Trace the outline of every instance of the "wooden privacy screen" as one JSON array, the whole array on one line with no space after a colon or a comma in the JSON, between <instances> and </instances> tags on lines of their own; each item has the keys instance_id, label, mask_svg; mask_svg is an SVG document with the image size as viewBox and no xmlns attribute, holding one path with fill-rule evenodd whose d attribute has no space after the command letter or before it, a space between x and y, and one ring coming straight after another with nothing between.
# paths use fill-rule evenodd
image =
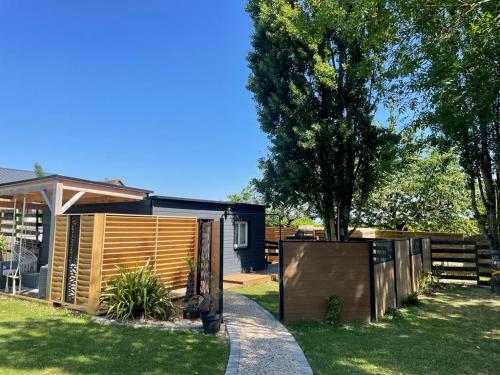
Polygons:
<instances>
[{"instance_id":1,"label":"wooden privacy screen","mask_svg":"<svg viewBox=\"0 0 500 375\"><path fill-rule=\"evenodd\" d=\"M420 275L422 274L422 250L426 245L419 239L414 239L410 247L410 240L397 240L365 242L310 242L288 241L282 242L282 249L280 259L280 318L286 322L294 322L300 320L313 320L322 321L326 319L327 299L333 295L338 296L341 307L341 321L345 323L358 321L367 322L382 317L388 309L400 307L412 292L418 291Z\"/></svg>"},{"instance_id":2,"label":"wooden privacy screen","mask_svg":"<svg viewBox=\"0 0 500 375\"><path fill-rule=\"evenodd\" d=\"M300 320L309 320L324 321L326 316L326 308L328 297L335 295L339 298L341 306L341 321L346 323L356 321L369 322L371 318L371 292L369 255L370 243L306 242L291 242L283 242L282 255L282 286L281 290L282 310L282 317L285 322L292 322Z\"/></svg>"},{"instance_id":3,"label":"wooden privacy screen","mask_svg":"<svg viewBox=\"0 0 500 375\"><path fill-rule=\"evenodd\" d=\"M431 239L429 238L422 238L422 271L427 273L432 271L431 247Z\"/></svg>"},{"instance_id":4,"label":"wooden privacy screen","mask_svg":"<svg viewBox=\"0 0 500 375\"><path fill-rule=\"evenodd\" d=\"M188 273L184 260L185 257L196 257L198 242L198 224L196 218L100 214L81 214L80 219L77 271L74 302L69 306L81 309L94 314L98 308L100 295L104 289L107 281L118 274L118 268L135 269L144 265L149 261L152 272L160 277L166 286L173 289L185 287ZM65 282L67 274L68 235L69 229L68 223L71 215L61 215L56 218L55 239L51 271L52 269L50 300L57 303L68 304L64 299L65 293Z\"/></svg>"},{"instance_id":5,"label":"wooden privacy screen","mask_svg":"<svg viewBox=\"0 0 500 375\"><path fill-rule=\"evenodd\" d=\"M401 306L405 300L408 295L412 292L412 283L410 263L410 259L409 240L395 240L395 254L396 276L396 286L397 306Z\"/></svg>"},{"instance_id":6,"label":"wooden privacy screen","mask_svg":"<svg viewBox=\"0 0 500 375\"><path fill-rule=\"evenodd\" d=\"M389 308L396 308L395 278L394 273L394 260L380 263L374 265L375 301L375 306L376 318L378 319L384 315Z\"/></svg>"}]
</instances>

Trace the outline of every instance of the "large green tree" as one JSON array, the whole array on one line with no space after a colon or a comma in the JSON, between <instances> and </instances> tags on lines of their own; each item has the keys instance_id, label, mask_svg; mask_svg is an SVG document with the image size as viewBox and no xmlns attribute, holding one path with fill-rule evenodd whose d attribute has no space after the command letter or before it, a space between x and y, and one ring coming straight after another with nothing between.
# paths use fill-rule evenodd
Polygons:
<instances>
[{"instance_id":1,"label":"large green tree","mask_svg":"<svg viewBox=\"0 0 500 375\"><path fill-rule=\"evenodd\" d=\"M379 93L384 85L384 67L393 33L392 27L394 23L384 0L348 0L344 1L310 0L250 0L246 8L253 22L252 50L248 57L251 73L248 86L253 93L262 130L267 134L271 144L269 156L259 162L264 177L256 184L269 202L288 202L293 206L310 205L322 220L325 226L327 239L347 240L353 196L356 192L360 202L366 200L386 161L390 160L393 153L394 134L387 129L376 125L372 119L380 98Z\"/></svg>"},{"instance_id":2,"label":"large green tree","mask_svg":"<svg viewBox=\"0 0 500 375\"><path fill-rule=\"evenodd\" d=\"M418 153L401 159L398 168L385 174L380 184L374 190L359 216L361 225L383 229L464 233L473 234L477 233L478 228L472 216L472 212L467 189L467 177L458 163L456 154L452 152L440 152L436 150L425 150L422 154Z\"/></svg>"},{"instance_id":3,"label":"large green tree","mask_svg":"<svg viewBox=\"0 0 500 375\"><path fill-rule=\"evenodd\" d=\"M305 205L294 207L282 202L266 202L264 196L256 189L256 180L251 180L246 187L242 189L239 193L228 194L228 201L235 202L257 204L267 204L268 206L266 210L266 225L271 226L276 226L281 225L286 227L295 226L299 223L302 224L315 224L314 220L311 216L311 212Z\"/></svg>"},{"instance_id":4,"label":"large green tree","mask_svg":"<svg viewBox=\"0 0 500 375\"><path fill-rule=\"evenodd\" d=\"M459 149L462 166L467 174L469 194L475 216L492 249L499 249L500 189L500 126L499 118L500 104L500 29L499 25L500 3L496 0L396 0L392 3L399 14L399 43L393 66L402 78L398 90L405 95L409 92L415 94L411 103L417 114L417 122L421 125L430 127L434 136L441 143Z\"/></svg>"}]
</instances>

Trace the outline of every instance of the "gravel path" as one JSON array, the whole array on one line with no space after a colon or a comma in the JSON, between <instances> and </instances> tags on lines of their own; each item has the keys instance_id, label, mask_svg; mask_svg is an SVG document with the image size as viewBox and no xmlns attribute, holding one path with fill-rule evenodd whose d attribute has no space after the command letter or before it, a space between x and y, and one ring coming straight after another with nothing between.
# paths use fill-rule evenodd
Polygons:
<instances>
[{"instance_id":1,"label":"gravel path","mask_svg":"<svg viewBox=\"0 0 500 375\"><path fill-rule=\"evenodd\" d=\"M235 293L224 291L224 318L229 336L231 349L226 375L266 374L285 374L289 375L302 374L312 375L312 371L302 351L289 331L266 310L246 297Z\"/></svg>"}]
</instances>

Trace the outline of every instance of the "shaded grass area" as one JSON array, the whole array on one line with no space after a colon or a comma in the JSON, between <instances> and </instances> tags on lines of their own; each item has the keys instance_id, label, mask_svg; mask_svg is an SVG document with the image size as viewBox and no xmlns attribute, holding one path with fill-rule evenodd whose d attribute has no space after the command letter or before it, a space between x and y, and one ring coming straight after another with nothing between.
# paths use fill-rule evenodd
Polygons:
<instances>
[{"instance_id":1,"label":"shaded grass area","mask_svg":"<svg viewBox=\"0 0 500 375\"><path fill-rule=\"evenodd\" d=\"M88 316L77 315L65 309L49 307L43 304L0 296L0 374L223 374L227 362L228 348L226 340L198 333L181 331L161 331L154 329L117 326L103 326L92 322Z\"/></svg>"},{"instance_id":2,"label":"shaded grass area","mask_svg":"<svg viewBox=\"0 0 500 375\"><path fill-rule=\"evenodd\" d=\"M376 323L365 325L352 325L335 328L319 323L300 323L286 325L301 346L312 367L315 374L498 374L500 367L500 298L491 294L488 288L468 287L449 285L432 297L421 297L421 305L401 309L399 316L387 317ZM268 283L261 286L236 290L260 303L275 314L278 308L278 283ZM274 302L270 301L274 295ZM261 296L257 295L260 290Z\"/></svg>"}]
</instances>

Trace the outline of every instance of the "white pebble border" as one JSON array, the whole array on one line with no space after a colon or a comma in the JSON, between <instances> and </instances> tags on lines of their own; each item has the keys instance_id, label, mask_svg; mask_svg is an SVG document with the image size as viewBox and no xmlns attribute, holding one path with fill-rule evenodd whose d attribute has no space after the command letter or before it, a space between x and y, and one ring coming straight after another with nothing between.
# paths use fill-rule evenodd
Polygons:
<instances>
[{"instance_id":1,"label":"white pebble border","mask_svg":"<svg viewBox=\"0 0 500 375\"><path fill-rule=\"evenodd\" d=\"M102 316L92 316L91 320L99 324L106 325L118 325L127 326L135 328L152 328L162 330L184 330L203 331L203 327L200 320L195 321L185 320L161 321L141 321L125 322L118 320L110 319L106 317Z\"/></svg>"}]
</instances>

